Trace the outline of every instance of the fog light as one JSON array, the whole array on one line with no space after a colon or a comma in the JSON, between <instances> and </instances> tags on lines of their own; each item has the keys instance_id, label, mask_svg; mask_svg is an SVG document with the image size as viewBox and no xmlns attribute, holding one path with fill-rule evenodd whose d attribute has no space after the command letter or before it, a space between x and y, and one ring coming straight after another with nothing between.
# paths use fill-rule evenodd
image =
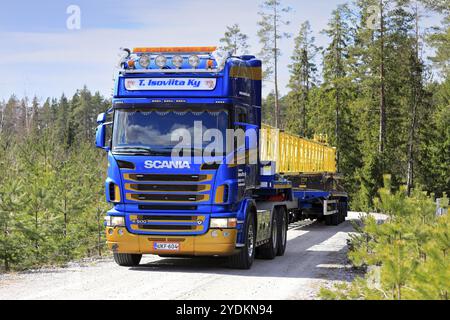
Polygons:
<instances>
[{"instance_id":1,"label":"fog light","mask_svg":"<svg viewBox=\"0 0 450 320\"><path fill-rule=\"evenodd\" d=\"M191 56L190 56L188 60L190 65L194 68L198 67L200 64L200 59L197 55L193 55Z\"/></svg>"},{"instance_id":2,"label":"fog light","mask_svg":"<svg viewBox=\"0 0 450 320\"><path fill-rule=\"evenodd\" d=\"M150 64L150 57L147 55L142 55L139 60L139 62L140 66L144 68L148 68L148 67Z\"/></svg>"},{"instance_id":3,"label":"fog light","mask_svg":"<svg viewBox=\"0 0 450 320\"><path fill-rule=\"evenodd\" d=\"M183 57L181 56L177 55L172 57L172 62L175 67L180 68L182 67L183 63Z\"/></svg>"},{"instance_id":4,"label":"fog light","mask_svg":"<svg viewBox=\"0 0 450 320\"><path fill-rule=\"evenodd\" d=\"M167 58L165 56L161 55L160 55L155 58L155 64L160 68L164 68L166 66L167 62Z\"/></svg>"}]
</instances>

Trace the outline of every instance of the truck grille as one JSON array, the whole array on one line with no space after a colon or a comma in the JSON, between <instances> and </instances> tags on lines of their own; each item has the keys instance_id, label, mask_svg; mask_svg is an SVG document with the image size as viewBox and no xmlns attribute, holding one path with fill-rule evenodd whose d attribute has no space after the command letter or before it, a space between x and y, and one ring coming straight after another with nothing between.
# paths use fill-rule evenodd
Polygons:
<instances>
[{"instance_id":1,"label":"truck grille","mask_svg":"<svg viewBox=\"0 0 450 320\"><path fill-rule=\"evenodd\" d=\"M209 221L207 216L199 215L189 215L185 216L181 215L162 215L152 214L150 215L130 215L128 221L131 229L134 233L147 234L158 234L162 235L179 234L201 234L206 232L208 227Z\"/></svg>"},{"instance_id":2,"label":"truck grille","mask_svg":"<svg viewBox=\"0 0 450 320\"><path fill-rule=\"evenodd\" d=\"M204 201L209 199L209 195L185 195L163 194L127 194L127 199L132 201L155 202L167 201L174 202L195 202Z\"/></svg>"},{"instance_id":3,"label":"truck grille","mask_svg":"<svg viewBox=\"0 0 450 320\"><path fill-rule=\"evenodd\" d=\"M187 182L197 182L210 181L212 177L211 175L173 175L167 174L163 175L161 174L125 174L124 176L126 180L137 181L160 181L165 182L169 181L174 182L172 181Z\"/></svg>"},{"instance_id":4,"label":"truck grille","mask_svg":"<svg viewBox=\"0 0 450 320\"><path fill-rule=\"evenodd\" d=\"M126 200L140 204L152 203L177 205L175 204L201 203L211 200L211 187L213 175L209 174L192 174L188 175L184 174L177 175L163 174L123 174L125 182L124 188Z\"/></svg>"},{"instance_id":5,"label":"truck grille","mask_svg":"<svg viewBox=\"0 0 450 320\"><path fill-rule=\"evenodd\" d=\"M167 230L171 231L175 230L178 231L182 230L185 231L189 230L194 230L197 228L194 226L187 226L169 225L156 225L152 226L146 225L140 226L141 229L150 230Z\"/></svg>"},{"instance_id":6,"label":"truck grille","mask_svg":"<svg viewBox=\"0 0 450 320\"><path fill-rule=\"evenodd\" d=\"M126 184L125 188L132 191L159 192L195 192L208 191L210 186L211 185L184 185L152 184Z\"/></svg>"},{"instance_id":7,"label":"truck grille","mask_svg":"<svg viewBox=\"0 0 450 320\"><path fill-rule=\"evenodd\" d=\"M143 210L166 211L194 211L198 209L198 206L192 205L140 205L138 206L139 210Z\"/></svg>"},{"instance_id":8,"label":"truck grille","mask_svg":"<svg viewBox=\"0 0 450 320\"><path fill-rule=\"evenodd\" d=\"M208 204L212 197L212 192L213 174L192 174L188 175L184 174L179 175L127 173L123 175L124 181L124 191L126 201L137 205L137 212L127 216L127 228L133 233L137 234L163 236L178 235L182 236L193 235L198 235L206 233L209 227L209 216L197 211L199 206ZM170 214L166 211L176 211ZM145 213L144 210L149 211L152 213Z\"/></svg>"}]
</instances>

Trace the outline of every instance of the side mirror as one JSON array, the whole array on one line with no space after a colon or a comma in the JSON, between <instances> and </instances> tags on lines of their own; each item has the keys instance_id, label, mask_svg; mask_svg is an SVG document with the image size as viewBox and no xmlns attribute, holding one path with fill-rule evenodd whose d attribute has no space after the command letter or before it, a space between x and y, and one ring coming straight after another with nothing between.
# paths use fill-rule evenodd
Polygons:
<instances>
[{"instance_id":1,"label":"side mirror","mask_svg":"<svg viewBox=\"0 0 450 320\"><path fill-rule=\"evenodd\" d=\"M97 122L98 124L102 124L106 122L106 113L103 113L99 114L97 118Z\"/></svg>"},{"instance_id":2,"label":"side mirror","mask_svg":"<svg viewBox=\"0 0 450 320\"><path fill-rule=\"evenodd\" d=\"M101 124L97 127L96 134L96 147L99 148L109 151L110 148L107 146L105 146L106 129L106 125L105 124Z\"/></svg>"}]
</instances>

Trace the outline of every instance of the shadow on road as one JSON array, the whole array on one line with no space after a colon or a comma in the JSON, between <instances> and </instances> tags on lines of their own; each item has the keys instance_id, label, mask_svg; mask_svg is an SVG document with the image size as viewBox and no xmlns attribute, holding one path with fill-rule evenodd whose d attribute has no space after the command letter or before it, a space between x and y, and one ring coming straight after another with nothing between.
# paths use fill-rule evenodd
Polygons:
<instances>
[{"instance_id":1,"label":"shadow on road","mask_svg":"<svg viewBox=\"0 0 450 320\"><path fill-rule=\"evenodd\" d=\"M290 228L290 238L285 255L272 260L255 260L251 270L236 270L227 268L227 258L165 258L130 268L131 271L150 272L172 272L232 275L236 276L294 278L309 278L350 281L352 277L352 272L343 272L348 270L346 254L347 250L345 234L354 230L350 223L347 221L338 226L326 226L322 223L316 222L303 226Z\"/></svg>"}]
</instances>

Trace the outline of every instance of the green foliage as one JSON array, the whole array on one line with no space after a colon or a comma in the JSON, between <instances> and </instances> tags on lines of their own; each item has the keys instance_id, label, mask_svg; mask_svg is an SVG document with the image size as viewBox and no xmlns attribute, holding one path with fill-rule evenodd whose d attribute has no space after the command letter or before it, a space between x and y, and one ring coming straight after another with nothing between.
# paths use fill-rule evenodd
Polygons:
<instances>
[{"instance_id":1,"label":"green foliage","mask_svg":"<svg viewBox=\"0 0 450 320\"><path fill-rule=\"evenodd\" d=\"M49 264L62 263L85 256L102 254L104 243L102 220L108 207L104 199L103 190L106 168L106 162L104 156L92 146L95 124L95 115L107 109L107 102L98 94L92 96L85 87L70 100L63 96L58 100L48 100L40 107L36 97L29 106L28 100L17 101L13 96L9 101L2 120L9 125L0 127L0 207L0 269L22 269Z\"/></svg>"},{"instance_id":2,"label":"green foliage","mask_svg":"<svg viewBox=\"0 0 450 320\"><path fill-rule=\"evenodd\" d=\"M373 200L383 183L382 174L390 171L394 190L407 183L409 188L420 187L439 196L450 191L450 84L447 73L443 72L441 82L430 82L431 67L442 69L449 64L448 46L449 22L447 1L420 1L428 8L444 14L444 21L425 38L421 36L423 32L422 19L425 15L415 1L405 0L388 1L368 0L358 0L338 7L333 11L326 28L321 32L329 38L328 45L320 52L314 44L313 30L307 22L302 24L293 44L294 49L289 67L290 74L289 91L285 96L277 99L276 91L271 93L263 100L262 109L263 122L276 126L277 100L281 116L278 127L290 132L310 137L314 134L326 134L331 145L336 147L338 170L344 177L344 187L349 192L351 208L357 211L368 211L374 209ZM419 53L426 42L437 50L430 64ZM272 43L262 55L265 65L269 71L275 56ZM374 8L382 8L384 29L381 33L380 25L374 18ZM265 28L260 24L262 36L273 35L269 25L270 15L265 16ZM381 104L384 100L385 125L381 127ZM281 8L280 2L271 1L262 7L273 9L275 4ZM380 131L383 131L383 147L381 152ZM278 11L281 19L283 11ZM266 37L263 42L272 40Z\"/></svg>"},{"instance_id":3,"label":"green foliage","mask_svg":"<svg viewBox=\"0 0 450 320\"><path fill-rule=\"evenodd\" d=\"M357 234L352 236L349 257L353 264L358 267L365 266L369 270L363 278L358 278L350 284L345 284L330 290L322 290L322 297L326 299L447 299L450 291L450 261L449 257L450 241L450 216L446 214L442 216L436 216L436 205L431 197L419 189L414 190L411 197L406 197L404 188L392 193L390 176L385 176L385 187L379 190L379 196L375 202L377 209L387 215L387 220L383 223L378 222L372 215L362 219L363 227L359 229Z\"/></svg>"},{"instance_id":4,"label":"green foliage","mask_svg":"<svg viewBox=\"0 0 450 320\"><path fill-rule=\"evenodd\" d=\"M444 75L448 76L450 73L450 11L445 18L443 22L441 27L435 28L435 32L431 34L428 38L428 40L432 46L436 48L436 54L431 58L433 62L437 64L442 71Z\"/></svg>"},{"instance_id":5,"label":"green foliage","mask_svg":"<svg viewBox=\"0 0 450 320\"><path fill-rule=\"evenodd\" d=\"M309 113L311 108L310 101L310 91L317 83L317 68L314 61L319 49L315 44L315 39L312 35L311 24L307 21L300 26L300 30L298 36L294 39L295 46L292 58L292 63L289 67L291 76L289 83L291 91L288 97L288 109L287 111L290 116L286 118L286 129L295 134L300 134L304 136L308 136L312 133L308 128L307 122Z\"/></svg>"},{"instance_id":6,"label":"green foliage","mask_svg":"<svg viewBox=\"0 0 450 320\"><path fill-rule=\"evenodd\" d=\"M261 6L261 10L259 13L260 19L258 22L259 29L257 34L262 47L259 57L263 60L265 68L264 73L264 78L270 78L277 70L277 62L281 54L279 43L283 38L288 38L291 36L287 33L282 31L282 27L291 23L283 18L285 14L291 11L291 7L283 7L280 0L264 0Z\"/></svg>"},{"instance_id":7,"label":"green foliage","mask_svg":"<svg viewBox=\"0 0 450 320\"><path fill-rule=\"evenodd\" d=\"M246 34L242 33L240 28L238 24L234 24L231 26L227 26L227 30L224 35L225 36L219 40L222 44L221 48L226 51L230 52L234 55L248 54L249 45L248 42L248 37Z\"/></svg>"}]
</instances>

